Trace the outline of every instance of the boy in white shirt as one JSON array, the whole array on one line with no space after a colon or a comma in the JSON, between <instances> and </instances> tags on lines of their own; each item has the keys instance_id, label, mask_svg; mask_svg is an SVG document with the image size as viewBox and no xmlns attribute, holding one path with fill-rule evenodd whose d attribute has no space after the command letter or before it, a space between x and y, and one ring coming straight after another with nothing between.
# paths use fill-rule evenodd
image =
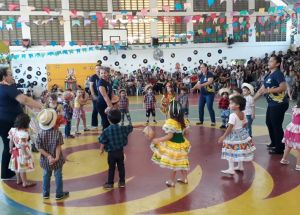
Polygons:
<instances>
[{"instance_id":1,"label":"boy in white shirt","mask_svg":"<svg viewBox=\"0 0 300 215\"><path fill-rule=\"evenodd\" d=\"M246 100L246 106L244 112L245 116L246 114L247 122L247 126L250 138L251 136L252 138L252 123L255 118L255 105L253 96L254 94L254 88L251 84L245 83L243 83L242 86L243 93L244 97Z\"/></svg>"}]
</instances>

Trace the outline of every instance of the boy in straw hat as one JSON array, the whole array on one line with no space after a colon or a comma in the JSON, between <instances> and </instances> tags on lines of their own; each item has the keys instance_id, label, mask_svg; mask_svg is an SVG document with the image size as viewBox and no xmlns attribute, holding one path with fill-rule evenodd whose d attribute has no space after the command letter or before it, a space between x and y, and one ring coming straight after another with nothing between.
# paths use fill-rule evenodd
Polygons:
<instances>
[{"instance_id":1,"label":"boy in straw hat","mask_svg":"<svg viewBox=\"0 0 300 215\"><path fill-rule=\"evenodd\" d=\"M219 101L219 108L221 112L222 125L220 127L221 129L225 129L227 126L227 125L229 118L230 113L229 106L229 99L230 89L228 88L223 88L219 90L219 94L221 97Z\"/></svg>"},{"instance_id":2,"label":"boy in straw hat","mask_svg":"<svg viewBox=\"0 0 300 215\"><path fill-rule=\"evenodd\" d=\"M247 127L249 134L250 137L252 137L252 123L255 118L255 105L253 96L254 94L254 88L251 84L245 83L243 83L242 86L243 93L244 97L246 100L246 106L244 112L245 116L246 114L247 122Z\"/></svg>"},{"instance_id":3,"label":"boy in straw hat","mask_svg":"<svg viewBox=\"0 0 300 215\"><path fill-rule=\"evenodd\" d=\"M146 123L149 124L150 112L152 115L154 124L155 123L157 123L155 119L156 111L155 113L156 104L156 100L155 96L153 92L153 88L151 84L147 84L149 85L146 85L144 90L146 93L144 97L144 106L146 109L146 115L147 119Z\"/></svg>"},{"instance_id":4,"label":"boy in straw hat","mask_svg":"<svg viewBox=\"0 0 300 215\"><path fill-rule=\"evenodd\" d=\"M56 190L56 200L60 200L69 196L69 192L64 192L63 189L62 168L65 161L63 156L61 147L64 143L62 134L55 126L57 119L57 112L53 109L44 109L38 114L37 119L41 130L38 134L37 138L36 143L38 149L41 154L40 159L40 165L43 170L43 199L49 199L50 193L50 184L52 173L53 171L55 176Z\"/></svg>"}]
</instances>

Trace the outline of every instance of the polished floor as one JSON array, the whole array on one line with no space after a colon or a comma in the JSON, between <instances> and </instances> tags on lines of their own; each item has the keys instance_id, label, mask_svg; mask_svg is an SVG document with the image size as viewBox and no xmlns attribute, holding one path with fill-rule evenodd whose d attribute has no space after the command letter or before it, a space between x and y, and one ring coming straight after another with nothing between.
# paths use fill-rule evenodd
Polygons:
<instances>
[{"instance_id":1,"label":"polished floor","mask_svg":"<svg viewBox=\"0 0 300 215\"><path fill-rule=\"evenodd\" d=\"M135 97L130 99L131 115L136 126L129 138L129 143L125 150L126 158L125 162L127 187L123 189L116 188L111 191L103 190L102 186L106 179L108 166L106 162L107 155L100 156L97 138L100 132L94 131L87 132L75 139L65 141L63 152L67 160L63 170L64 176L64 189L70 191L70 197L63 201L54 201L55 193L51 194L50 200L43 200L41 196L42 172L39 166L39 156L35 153L36 168L35 172L28 174L29 178L37 182L37 186L25 189L17 185L13 181L0 183L0 214L109 214L195 214L212 215L219 214L230 215L240 214L279 215L284 214L295 215L300 214L300 206L299 202L300 192L300 172L295 171L295 155L290 156L291 165L283 166L279 164L281 156L274 155L270 156L267 152L265 145L269 142L265 125L265 103L263 99L257 103L256 112L257 117L254 123L254 140L256 145L255 160L246 164L244 173L238 173L231 177L227 177L221 174L220 170L227 167L226 161L220 159L221 147L216 141L223 131L209 126L210 122L206 121L203 126L196 126L197 116L197 96L190 97L191 105L191 116L192 125L189 137L192 144L192 149L190 155L191 169L188 176L190 184L186 185L177 184L175 188L167 188L164 183L169 174L168 170L160 168L151 162L151 151L149 147L149 143L143 135L142 131L145 118L141 103L141 98ZM164 118L158 111L159 124L154 127L158 137L163 134L161 127ZM286 114L285 125L290 119L290 112ZM219 114L218 109L215 108L217 117ZM52 191L55 186L53 181Z\"/></svg>"}]
</instances>

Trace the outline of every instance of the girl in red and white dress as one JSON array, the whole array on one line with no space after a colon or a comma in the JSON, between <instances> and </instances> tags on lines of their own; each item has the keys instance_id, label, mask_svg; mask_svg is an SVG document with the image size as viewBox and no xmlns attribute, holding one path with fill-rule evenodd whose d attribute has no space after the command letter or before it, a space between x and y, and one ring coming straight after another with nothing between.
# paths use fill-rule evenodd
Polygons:
<instances>
[{"instance_id":1,"label":"girl in red and white dress","mask_svg":"<svg viewBox=\"0 0 300 215\"><path fill-rule=\"evenodd\" d=\"M297 151L297 159L296 170L300 171L300 98L298 98L297 103L297 104L293 109L292 121L288 124L286 128L284 133L284 137L282 142L285 143L285 149L283 157L280 163L286 165L290 163L287 159L287 158L292 149L298 150Z\"/></svg>"},{"instance_id":2,"label":"girl in red and white dress","mask_svg":"<svg viewBox=\"0 0 300 215\"><path fill-rule=\"evenodd\" d=\"M16 172L17 180L17 184L22 184L23 187L30 187L35 185L35 183L28 181L27 178L26 173L34 170L34 163L31 151L31 147L29 141L29 129L30 117L26 114L20 114L16 119L14 127L9 131L10 147L11 158L9 166L11 170Z\"/></svg>"}]
</instances>

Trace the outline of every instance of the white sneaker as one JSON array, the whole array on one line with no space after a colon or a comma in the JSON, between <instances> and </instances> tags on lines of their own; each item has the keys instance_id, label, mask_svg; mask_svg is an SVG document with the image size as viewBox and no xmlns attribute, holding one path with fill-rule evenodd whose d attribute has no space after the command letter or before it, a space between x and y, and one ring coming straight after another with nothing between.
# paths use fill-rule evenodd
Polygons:
<instances>
[{"instance_id":1,"label":"white sneaker","mask_svg":"<svg viewBox=\"0 0 300 215\"><path fill-rule=\"evenodd\" d=\"M222 173L227 174L234 175L235 173L235 171L230 169L226 169L228 170L221 170Z\"/></svg>"},{"instance_id":2,"label":"white sneaker","mask_svg":"<svg viewBox=\"0 0 300 215\"><path fill-rule=\"evenodd\" d=\"M300 165L296 165L296 166L295 170L300 171Z\"/></svg>"},{"instance_id":3,"label":"white sneaker","mask_svg":"<svg viewBox=\"0 0 300 215\"><path fill-rule=\"evenodd\" d=\"M241 168L237 166L233 168L235 169L233 170L238 171L244 171L244 168L243 167Z\"/></svg>"},{"instance_id":4,"label":"white sneaker","mask_svg":"<svg viewBox=\"0 0 300 215\"><path fill-rule=\"evenodd\" d=\"M280 162L280 163L284 165L288 165L290 162L287 160L282 159Z\"/></svg>"}]
</instances>

